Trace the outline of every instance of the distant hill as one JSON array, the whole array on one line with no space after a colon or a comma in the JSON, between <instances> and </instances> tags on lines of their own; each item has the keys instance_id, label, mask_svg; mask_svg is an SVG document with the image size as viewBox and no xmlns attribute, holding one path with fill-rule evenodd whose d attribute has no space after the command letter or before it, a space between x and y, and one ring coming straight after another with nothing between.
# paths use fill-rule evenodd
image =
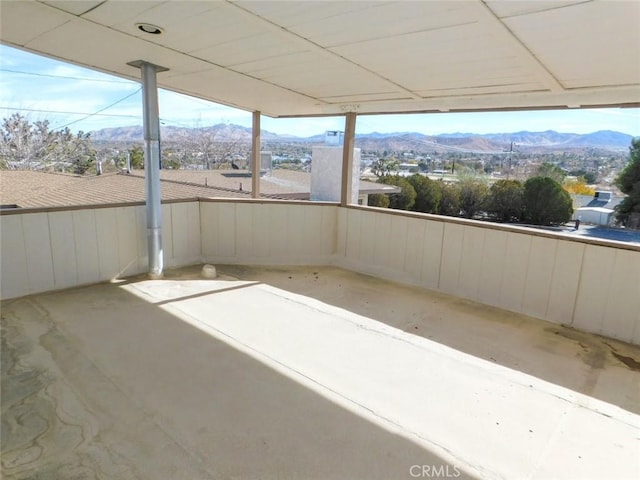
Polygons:
<instances>
[{"instance_id":1,"label":"distant hill","mask_svg":"<svg viewBox=\"0 0 640 480\"><path fill-rule=\"evenodd\" d=\"M600 131L588 134L562 133L551 130L541 132L533 132L523 131L512 133L478 134L468 133L453 133L430 136L415 132L372 133L356 135L358 147L368 150L409 151L407 150L443 152L450 151L489 153L494 152L503 152L511 148L513 142L515 150L531 152L545 152L575 150L594 148L619 152L629 148L633 136L613 131ZM166 126L161 127L161 137L163 141L174 142L186 141L199 135L206 135L215 141L251 142L251 128L225 123L207 127L193 128ZM92 139L99 142L140 142L144 139L142 126L109 128L91 132ZM262 142L295 142L320 144L324 142L324 133L302 138L291 135L283 135L261 130Z\"/></svg>"},{"instance_id":2,"label":"distant hill","mask_svg":"<svg viewBox=\"0 0 640 480\"><path fill-rule=\"evenodd\" d=\"M252 135L251 128L244 127L232 124L221 123L214 126L193 128L170 126L161 126L161 138L165 141L181 141L202 134L208 135L216 141L251 141ZM103 129L91 132L91 137L94 141L103 142L139 142L143 141L143 126L133 126L131 127L116 127ZM265 130L261 131L262 140L273 141L285 141L292 138L297 140L297 137L276 134Z\"/></svg>"}]
</instances>

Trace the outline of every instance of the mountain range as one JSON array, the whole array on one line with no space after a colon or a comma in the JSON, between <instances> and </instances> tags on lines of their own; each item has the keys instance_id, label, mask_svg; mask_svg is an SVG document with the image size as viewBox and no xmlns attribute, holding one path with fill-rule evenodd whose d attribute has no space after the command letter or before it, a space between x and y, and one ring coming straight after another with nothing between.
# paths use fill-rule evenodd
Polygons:
<instances>
[{"instance_id":1,"label":"mountain range","mask_svg":"<svg viewBox=\"0 0 640 480\"><path fill-rule=\"evenodd\" d=\"M365 150L418 151L431 151L440 152L451 151L488 153L509 150L547 152L594 148L619 152L628 149L634 137L624 133L605 130L587 134L563 133L549 130L542 132L533 132L523 131L512 133L477 134L471 133L454 133L434 135L425 135L417 132L371 133L356 135L357 146ZM208 127L192 128L169 126L161 126L161 139L166 142L178 142L191 141L195 138L206 138L211 141L232 142L250 142L252 134L251 129L237 125L224 123ZM92 140L99 142L130 143L143 141L143 126L109 128L91 132ZM325 137L324 133L308 137L277 134L262 129L261 136L263 142L277 142L323 144Z\"/></svg>"}]
</instances>

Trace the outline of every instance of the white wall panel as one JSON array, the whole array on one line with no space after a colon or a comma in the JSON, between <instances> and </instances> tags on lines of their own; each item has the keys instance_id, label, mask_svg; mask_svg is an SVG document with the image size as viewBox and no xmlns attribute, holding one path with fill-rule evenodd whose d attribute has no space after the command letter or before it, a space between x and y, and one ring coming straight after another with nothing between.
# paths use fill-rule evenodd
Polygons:
<instances>
[{"instance_id":1,"label":"white wall panel","mask_svg":"<svg viewBox=\"0 0 640 480\"><path fill-rule=\"evenodd\" d=\"M524 234L509 233L507 240L507 246L503 260L504 266L501 289L500 306L509 310L520 312L522 308L522 303L524 292L531 243L531 236Z\"/></svg>"},{"instance_id":2,"label":"white wall panel","mask_svg":"<svg viewBox=\"0 0 640 480\"><path fill-rule=\"evenodd\" d=\"M252 228L253 232L253 255L267 261L270 253L269 236L269 232L272 209L266 206L253 215L253 224Z\"/></svg>"},{"instance_id":3,"label":"white wall panel","mask_svg":"<svg viewBox=\"0 0 640 480\"><path fill-rule=\"evenodd\" d=\"M376 229L376 220L377 214L370 212L362 212L361 217L359 247L359 258L362 264L366 266L369 272L370 266L374 264L374 257Z\"/></svg>"},{"instance_id":4,"label":"white wall panel","mask_svg":"<svg viewBox=\"0 0 640 480\"><path fill-rule=\"evenodd\" d=\"M200 210L201 226L201 242L202 254L205 259L215 258L218 254L217 230L219 210L219 203L207 202L200 202L199 206Z\"/></svg>"},{"instance_id":5,"label":"white wall panel","mask_svg":"<svg viewBox=\"0 0 640 480\"><path fill-rule=\"evenodd\" d=\"M302 237L301 245L302 249L301 252L305 257L309 258L317 256L322 252L322 207L315 207L311 205L305 205L299 206L296 210L300 210L302 217L302 227L299 233Z\"/></svg>"},{"instance_id":6,"label":"white wall panel","mask_svg":"<svg viewBox=\"0 0 640 480\"><path fill-rule=\"evenodd\" d=\"M200 228L201 223L200 218L200 211L198 202L190 202L185 204L187 207L188 229L188 257L187 261L191 262L194 261L201 261L202 255L201 237Z\"/></svg>"},{"instance_id":7,"label":"white wall panel","mask_svg":"<svg viewBox=\"0 0 640 480\"><path fill-rule=\"evenodd\" d=\"M22 224L25 245L27 265L27 273L29 284L29 290L33 292L43 291L54 287L54 283L53 264L51 250L51 243L49 234L48 217L46 213L37 213L23 217Z\"/></svg>"},{"instance_id":8,"label":"white wall panel","mask_svg":"<svg viewBox=\"0 0 640 480\"><path fill-rule=\"evenodd\" d=\"M254 205L250 203L238 203L235 208L235 227L236 231L235 235L236 251L236 256L248 258L253 257L253 219Z\"/></svg>"},{"instance_id":9,"label":"white wall panel","mask_svg":"<svg viewBox=\"0 0 640 480\"><path fill-rule=\"evenodd\" d=\"M288 247L287 216L287 210L274 203L273 205L264 205L261 211L268 217L270 222L267 239L269 245L270 255L273 258L282 258L286 256Z\"/></svg>"},{"instance_id":10,"label":"white wall panel","mask_svg":"<svg viewBox=\"0 0 640 480\"><path fill-rule=\"evenodd\" d=\"M544 237L533 237L531 240L531 248L528 261L527 272L524 289L522 308L523 313L539 318L545 318L549 297L550 288L556 255L556 250L558 241Z\"/></svg>"},{"instance_id":11,"label":"white wall panel","mask_svg":"<svg viewBox=\"0 0 640 480\"><path fill-rule=\"evenodd\" d=\"M338 233L338 208L335 206L327 206L322 208L322 215L321 219L322 225L322 230L321 234L322 240L322 249L321 251L322 255L327 257L335 255L338 247L337 239Z\"/></svg>"},{"instance_id":12,"label":"white wall panel","mask_svg":"<svg viewBox=\"0 0 640 480\"><path fill-rule=\"evenodd\" d=\"M405 253L407 246L408 217L395 215L391 217L389 259L389 266L392 270L406 273L404 269ZM413 283L417 283L418 279L415 277L410 280Z\"/></svg>"},{"instance_id":13,"label":"white wall panel","mask_svg":"<svg viewBox=\"0 0 640 480\"><path fill-rule=\"evenodd\" d=\"M420 283L423 269L423 263L425 248L425 232L428 222L418 219L408 217L406 233L407 235L404 256L404 271L408 273L409 278L414 279ZM437 286L437 277L435 285ZM439 257L438 264L439 266Z\"/></svg>"},{"instance_id":14,"label":"white wall panel","mask_svg":"<svg viewBox=\"0 0 640 480\"><path fill-rule=\"evenodd\" d=\"M217 218L217 230L215 234L215 238L218 244L217 253L218 257L228 258L236 256L236 205L233 203L220 203Z\"/></svg>"},{"instance_id":15,"label":"white wall panel","mask_svg":"<svg viewBox=\"0 0 640 480\"><path fill-rule=\"evenodd\" d=\"M0 270L1 274L0 278L1 298L10 298L20 296L29 293L29 287L27 273L27 265L25 243L22 225L23 215L0 216Z\"/></svg>"},{"instance_id":16,"label":"white wall panel","mask_svg":"<svg viewBox=\"0 0 640 480\"><path fill-rule=\"evenodd\" d=\"M350 262L358 261L360 256L360 242L362 218L364 214L361 210L340 209L347 212L347 216L346 220L347 224L346 231L347 235L346 242L346 259Z\"/></svg>"},{"instance_id":17,"label":"white wall panel","mask_svg":"<svg viewBox=\"0 0 640 480\"><path fill-rule=\"evenodd\" d=\"M276 209L285 209L286 213L287 227L286 226L287 235L286 242L288 254L292 262L296 263L303 258L303 253L307 247L305 244L304 228L305 222L304 213L304 209L299 205L292 204L290 209L288 205L277 205Z\"/></svg>"},{"instance_id":18,"label":"white wall panel","mask_svg":"<svg viewBox=\"0 0 640 480\"><path fill-rule=\"evenodd\" d=\"M135 226L137 247L138 263L137 267L139 272L144 271L148 271L148 238L147 221L146 208L143 206L135 206L137 207L132 207L135 213L136 228Z\"/></svg>"},{"instance_id":19,"label":"white wall panel","mask_svg":"<svg viewBox=\"0 0 640 480\"><path fill-rule=\"evenodd\" d=\"M99 266L98 247L95 216L95 210L86 209L88 210L78 210L73 212L74 233L76 248L76 257L78 272L78 280L79 284L85 284L100 281Z\"/></svg>"},{"instance_id":20,"label":"white wall panel","mask_svg":"<svg viewBox=\"0 0 640 480\"><path fill-rule=\"evenodd\" d=\"M612 273L612 280L602 291L602 301L605 305L603 321L600 333L629 342L633 340L638 314L640 310L640 253L623 250L616 250Z\"/></svg>"},{"instance_id":21,"label":"white wall panel","mask_svg":"<svg viewBox=\"0 0 640 480\"><path fill-rule=\"evenodd\" d=\"M458 283L461 265L462 253L465 229L463 225L452 223L444 223L444 234L442 244L442 248L440 270L440 279L438 287L443 291L452 294L457 294L459 287Z\"/></svg>"},{"instance_id":22,"label":"white wall panel","mask_svg":"<svg viewBox=\"0 0 640 480\"><path fill-rule=\"evenodd\" d=\"M593 245L586 245L574 315L574 319L572 325L576 328L598 333L602 332L603 323L606 305L608 286L613 280L613 268L615 260L616 249Z\"/></svg>"},{"instance_id":23,"label":"white wall panel","mask_svg":"<svg viewBox=\"0 0 640 480\"><path fill-rule=\"evenodd\" d=\"M558 243L555 254L549 292L549 298L545 318L558 323L569 324L573 321L573 311L576 301L576 297L582 268L582 264L585 245L577 242L561 241L561 239Z\"/></svg>"},{"instance_id":24,"label":"white wall panel","mask_svg":"<svg viewBox=\"0 0 640 480\"><path fill-rule=\"evenodd\" d=\"M115 209L95 209L95 216L98 260L99 276L100 280L104 280L116 278L119 272L118 266L119 264L118 239L117 216Z\"/></svg>"},{"instance_id":25,"label":"white wall panel","mask_svg":"<svg viewBox=\"0 0 640 480\"><path fill-rule=\"evenodd\" d=\"M119 264L120 276L126 276L136 274L144 270L140 268L138 259L141 254L139 251L139 238L144 232L138 232L138 227L136 207L117 207L116 211L118 242ZM144 234L147 234L145 229Z\"/></svg>"},{"instance_id":26,"label":"white wall panel","mask_svg":"<svg viewBox=\"0 0 640 480\"><path fill-rule=\"evenodd\" d=\"M427 288L434 289L439 288L442 271L442 259L443 251L446 250L444 241L445 223L441 222L426 220L419 220L425 223L423 241L421 246L422 252L421 279L420 283Z\"/></svg>"},{"instance_id":27,"label":"white wall panel","mask_svg":"<svg viewBox=\"0 0 640 480\"><path fill-rule=\"evenodd\" d=\"M486 229L482 255L481 270L477 294L478 301L495 306L499 306L501 301L501 293L503 274L505 268L504 257L507 245L508 233L500 230Z\"/></svg>"},{"instance_id":28,"label":"white wall panel","mask_svg":"<svg viewBox=\"0 0 640 480\"><path fill-rule=\"evenodd\" d=\"M388 268L391 250L395 248L395 246L391 244L391 228L393 215L375 215L374 225L374 258L375 267Z\"/></svg>"},{"instance_id":29,"label":"white wall panel","mask_svg":"<svg viewBox=\"0 0 640 480\"><path fill-rule=\"evenodd\" d=\"M64 288L78 285L78 279L76 255L76 249L73 222L73 214L71 211L49 212L49 224L54 275L55 288ZM117 233L117 229L114 229L114 233ZM115 266L117 270L117 260Z\"/></svg>"},{"instance_id":30,"label":"white wall panel","mask_svg":"<svg viewBox=\"0 0 640 480\"><path fill-rule=\"evenodd\" d=\"M167 266L175 265L175 259L173 237L173 212L172 205L162 205L162 239L163 257L164 265Z\"/></svg>"},{"instance_id":31,"label":"white wall panel","mask_svg":"<svg viewBox=\"0 0 640 480\"><path fill-rule=\"evenodd\" d=\"M472 226L465 226L464 229L460 267L460 271L458 281L458 291L460 295L466 298L477 300L479 295L479 284L482 271L482 260L484 247L485 229Z\"/></svg>"},{"instance_id":32,"label":"white wall panel","mask_svg":"<svg viewBox=\"0 0 640 480\"><path fill-rule=\"evenodd\" d=\"M347 252L347 242L349 227L349 220L351 217L351 210L344 208L336 208L337 228L336 226L335 236L336 252L339 259L346 258Z\"/></svg>"}]
</instances>

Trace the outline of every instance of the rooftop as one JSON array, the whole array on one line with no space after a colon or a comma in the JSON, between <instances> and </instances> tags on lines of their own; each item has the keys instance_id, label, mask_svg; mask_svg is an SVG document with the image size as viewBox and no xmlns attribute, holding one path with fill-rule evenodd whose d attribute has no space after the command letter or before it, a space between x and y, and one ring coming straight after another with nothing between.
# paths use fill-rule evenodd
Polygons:
<instances>
[{"instance_id":1,"label":"rooftop","mask_svg":"<svg viewBox=\"0 0 640 480\"><path fill-rule=\"evenodd\" d=\"M108 173L100 175L87 175L83 176L24 170L0 170L0 202L4 205L17 205L22 208L58 207L62 206L110 204L145 201L144 171L134 171L130 174L122 173ZM201 197L234 198L249 198L251 191L251 178L248 173L235 170L160 170L162 200L192 199ZM261 196L267 198L282 198L309 199L311 173L277 169L261 178ZM360 181L360 193L379 193L396 192L397 188L372 182ZM246 175L239 178L238 173Z\"/></svg>"},{"instance_id":2,"label":"rooftop","mask_svg":"<svg viewBox=\"0 0 640 480\"><path fill-rule=\"evenodd\" d=\"M101 175L86 175L82 176L25 170L0 170L0 198L3 204L15 204L22 208L32 208L89 205L98 205L145 201L145 187L144 176L129 175L120 173L108 173ZM212 187L183 184L176 182L162 182L162 200L190 199L201 197L248 198L247 194L242 192L219 189Z\"/></svg>"},{"instance_id":3,"label":"rooftop","mask_svg":"<svg viewBox=\"0 0 640 480\"><path fill-rule=\"evenodd\" d=\"M198 266L168 272L164 281L136 278L3 302L3 474L21 479L34 474L54 478L201 478L410 479L425 466L446 469L460 478L636 478L640 399L637 380L640 351L637 347L453 297L331 267L267 267L219 266L217 280L200 279Z\"/></svg>"}]
</instances>

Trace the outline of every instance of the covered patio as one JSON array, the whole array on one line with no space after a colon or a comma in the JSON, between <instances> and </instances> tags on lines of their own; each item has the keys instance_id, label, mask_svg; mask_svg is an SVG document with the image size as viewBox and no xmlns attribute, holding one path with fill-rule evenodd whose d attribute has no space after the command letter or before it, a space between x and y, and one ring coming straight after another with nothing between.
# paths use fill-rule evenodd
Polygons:
<instances>
[{"instance_id":1,"label":"covered patio","mask_svg":"<svg viewBox=\"0 0 640 480\"><path fill-rule=\"evenodd\" d=\"M640 299L640 247L619 242L566 237L533 229L353 206L353 143L358 115L391 113L640 106L640 51L637 2L492 2L126 2L2 1L0 42L144 83L146 203L15 210L0 212L2 321L2 475L8 478L360 479L419 478L638 478ZM157 86L253 111L253 200L192 198L160 203ZM260 117L345 115L340 202L286 202L259 200ZM199 278L202 263L218 265L219 279Z\"/></svg>"}]
</instances>

